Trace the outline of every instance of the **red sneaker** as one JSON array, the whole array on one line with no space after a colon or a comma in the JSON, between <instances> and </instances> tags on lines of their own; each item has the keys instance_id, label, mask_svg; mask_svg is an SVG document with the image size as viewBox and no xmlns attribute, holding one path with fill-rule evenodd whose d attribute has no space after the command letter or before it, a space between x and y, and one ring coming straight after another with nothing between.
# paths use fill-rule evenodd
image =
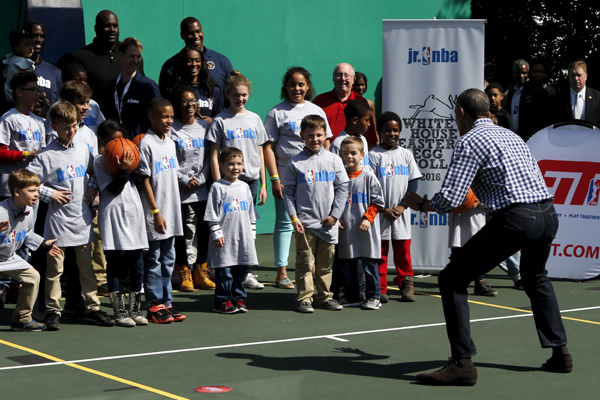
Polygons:
<instances>
[{"instance_id":1,"label":"red sneaker","mask_svg":"<svg viewBox=\"0 0 600 400\"><path fill-rule=\"evenodd\" d=\"M175 321L173 317L166 308L163 304L156 304L156 305L149 307L147 317L148 320L155 323L162 324L170 323Z\"/></svg>"},{"instance_id":2,"label":"red sneaker","mask_svg":"<svg viewBox=\"0 0 600 400\"><path fill-rule=\"evenodd\" d=\"M173 318L174 322L178 322L182 321L186 319L186 316L184 315L173 307L173 306L166 307L166 309L169 314Z\"/></svg>"}]
</instances>

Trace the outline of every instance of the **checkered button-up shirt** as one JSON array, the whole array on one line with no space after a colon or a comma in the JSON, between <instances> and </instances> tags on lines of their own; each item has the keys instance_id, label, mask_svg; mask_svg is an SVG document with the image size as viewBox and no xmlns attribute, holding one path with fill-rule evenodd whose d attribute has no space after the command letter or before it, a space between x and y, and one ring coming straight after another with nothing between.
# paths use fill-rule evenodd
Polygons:
<instances>
[{"instance_id":1,"label":"checkered button-up shirt","mask_svg":"<svg viewBox=\"0 0 600 400\"><path fill-rule=\"evenodd\" d=\"M480 201L489 207L489 213L504 209L512 204L521 203L534 203L552 198L548 191L536 161L524 141L510 130L494 125L490 119L482 118L475 121L471 130L457 142L447 174L440 190L431 200L431 206L441 213L447 212L463 203L470 186Z\"/></svg>"}]
</instances>

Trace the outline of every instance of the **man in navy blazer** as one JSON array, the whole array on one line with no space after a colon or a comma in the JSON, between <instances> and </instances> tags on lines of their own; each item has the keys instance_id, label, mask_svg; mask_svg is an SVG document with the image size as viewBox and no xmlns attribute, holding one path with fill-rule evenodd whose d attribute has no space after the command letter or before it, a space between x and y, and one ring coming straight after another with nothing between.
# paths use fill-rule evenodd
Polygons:
<instances>
[{"instance_id":1,"label":"man in navy blazer","mask_svg":"<svg viewBox=\"0 0 600 400\"><path fill-rule=\"evenodd\" d=\"M578 60L571 63L568 68L568 76L570 88L556 95L555 104L555 113L557 120L556 122L575 119L588 121L600 127L600 91L594 89L586 86L587 76L587 64L582 60Z\"/></svg>"}]
</instances>

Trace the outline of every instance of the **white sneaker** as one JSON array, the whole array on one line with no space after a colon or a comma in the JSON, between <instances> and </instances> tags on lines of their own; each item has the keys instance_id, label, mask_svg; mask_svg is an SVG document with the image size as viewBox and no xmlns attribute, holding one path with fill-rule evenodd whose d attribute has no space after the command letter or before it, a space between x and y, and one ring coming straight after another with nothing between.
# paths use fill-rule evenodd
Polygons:
<instances>
[{"instance_id":1,"label":"white sneaker","mask_svg":"<svg viewBox=\"0 0 600 400\"><path fill-rule=\"evenodd\" d=\"M251 271L246 276L243 284L244 288L258 290L265 288L263 284L257 281L257 278L256 280L257 275L253 275Z\"/></svg>"},{"instance_id":2,"label":"white sneaker","mask_svg":"<svg viewBox=\"0 0 600 400\"><path fill-rule=\"evenodd\" d=\"M379 299L371 298L369 299L368 299L366 303L363 304L362 309L365 310L376 310L380 308L381 307L381 303Z\"/></svg>"}]
</instances>

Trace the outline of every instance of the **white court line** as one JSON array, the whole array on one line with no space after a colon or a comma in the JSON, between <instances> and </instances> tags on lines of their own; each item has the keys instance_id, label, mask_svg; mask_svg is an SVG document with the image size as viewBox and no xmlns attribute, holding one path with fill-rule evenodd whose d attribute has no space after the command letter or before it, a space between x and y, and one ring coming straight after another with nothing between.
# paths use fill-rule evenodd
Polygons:
<instances>
[{"instance_id":1,"label":"white court line","mask_svg":"<svg viewBox=\"0 0 600 400\"><path fill-rule=\"evenodd\" d=\"M96 358L34 364L30 365L22 365L6 367L0 367L0 371L28 368L32 368L54 366L68 364L78 364L101 361L141 357L181 353L199 351L245 347L270 344L274 344L321 339L329 339L341 341L349 341L344 339L340 339L341 336L349 336L416 329L445 326L445 323L434 323L429 324L390 328L323 335L273 340L264 341L211 346L192 348L160 351L154 352L102 357ZM525 317L530 317L534 314L528 313L507 316L476 319L470 321L471 323L492 321ZM560 311L565 313L600 309L599 306Z\"/></svg>"},{"instance_id":2,"label":"white court line","mask_svg":"<svg viewBox=\"0 0 600 400\"><path fill-rule=\"evenodd\" d=\"M340 338L333 336L326 336L326 338L337 341L344 342L349 342L349 340Z\"/></svg>"}]
</instances>

